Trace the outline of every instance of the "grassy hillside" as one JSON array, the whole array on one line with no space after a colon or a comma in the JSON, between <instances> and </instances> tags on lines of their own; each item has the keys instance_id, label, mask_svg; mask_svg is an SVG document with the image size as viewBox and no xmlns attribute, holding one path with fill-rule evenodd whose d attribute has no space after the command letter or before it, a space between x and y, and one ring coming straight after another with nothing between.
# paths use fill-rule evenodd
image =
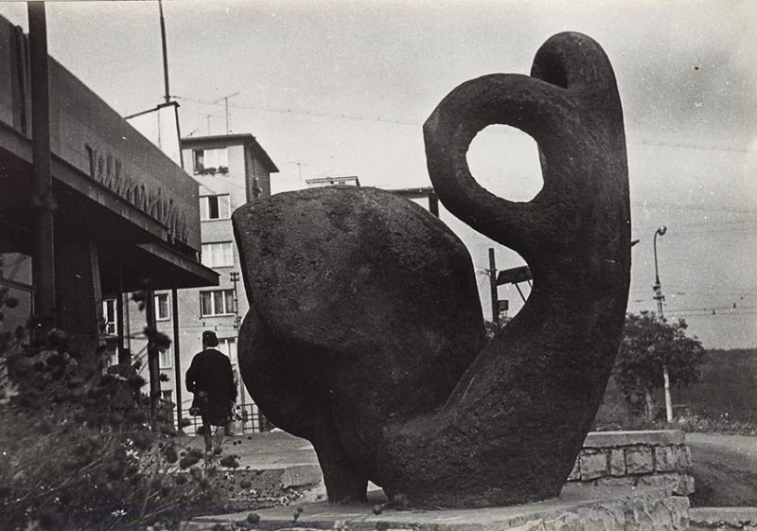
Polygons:
<instances>
[{"instance_id":1,"label":"grassy hillside","mask_svg":"<svg viewBox=\"0 0 757 531\"><path fill-rule=\"evenodd\" d=\"M706 431L720 427L727 429L729 425L747 423L753 426L757 424L757 349L715 350L708 351L702 364L700 382L688 388L672 389L672 395L677 419L686 416L710 420L702 426L711 426ZM640 429L645 427L641 419L631 415L629 406L613 381L611 380L596 419L596 426L600 429ZM655 393L658 419L664 420L664 401L662 390Z\"/></svg>"},{"instance_id":2,"label":"grassy hillside","mask_svg":"<svg viewBox=\"0 0 757 531\"><path fill-rule=\"evenodd\" d=\"M719 418L725 416L734 421L757 423L757 349L738 349L734 350L708 350L702 369L700 382L689 389L682 391L681 399L689 405L690 413L709 418Z\"/></svg>"}]
</instances>

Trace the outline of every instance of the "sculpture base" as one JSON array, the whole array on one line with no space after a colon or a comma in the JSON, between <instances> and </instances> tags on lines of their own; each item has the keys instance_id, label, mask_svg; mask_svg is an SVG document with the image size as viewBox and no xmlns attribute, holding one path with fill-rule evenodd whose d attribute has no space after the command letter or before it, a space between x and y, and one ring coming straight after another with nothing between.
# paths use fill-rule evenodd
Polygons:
<instances>
[{"instance_id":1,"label":"sculpture base","mask_svg":"<svg viewBox=\"0 0 757 531\"><path fill-rule=\"evenodd\" d=\"M567 484L560 497L542 502L511 506L475 509L417 510L377 509L384 500L376 498L375 503L344 506L333 505L325 502L274 508L255 512L261 517L257 529L280 529L284 528L383 531L482 531L490 530L537 531L616 529L644 529L652 531L687 530L689 522L689 498L673 496L668 488L597 487ZM186 531L210 530L216 524L240 523L246 519L249 512L218 516L197 517L187 524Z\"/></svg>"}]
</instances>

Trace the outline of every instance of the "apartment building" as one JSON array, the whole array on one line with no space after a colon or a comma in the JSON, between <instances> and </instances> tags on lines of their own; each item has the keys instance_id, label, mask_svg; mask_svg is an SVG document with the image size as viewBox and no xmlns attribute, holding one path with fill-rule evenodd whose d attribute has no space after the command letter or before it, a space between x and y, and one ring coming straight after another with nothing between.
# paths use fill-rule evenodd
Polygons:
<instances>
[{"instance_id":1,"label":"apartment building","mask_svg":"<svg viewBox=\"0 0 757 531\"><path fill-rule=\"evenodd\" d=\"M177 405L173 418L187 418L193 396L184 389L184 375L194 355L202 350L201 335L204 330L215 331L219 339L219 349L229 356L237 376L239 413L243 419L233 425L232 430L245 432L266 430L268 424L261 416L245 388L238 371L237 348L239 326L249 307L241 277L240 260L233 234L231 215L235 209L257 198L271 196L270 177L279 170L264 149L250 133L183 138L181 142L182 156L186 170L199 185L201 263L218 274L218 286L179 290L175 302L171 291L156 291L154 303L158 331L179 339L160 358L162 398ZM132 329L127 334L135 360L146 356L146 342L142 329ZM114 331L116 314L114 303L106 301L107 326ZM133 323L136 306L132 302L127 320ZM192 425L185 431L194 432ZM174 319L178 310L179 320Z\"/></svg>"}]
</instances>

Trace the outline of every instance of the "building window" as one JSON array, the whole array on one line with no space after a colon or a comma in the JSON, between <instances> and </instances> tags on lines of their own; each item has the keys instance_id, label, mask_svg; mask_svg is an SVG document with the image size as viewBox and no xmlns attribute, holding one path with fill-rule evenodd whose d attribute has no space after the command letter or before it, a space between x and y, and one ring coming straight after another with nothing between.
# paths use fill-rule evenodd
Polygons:
<instances>
[{"instance_id":1,"label":"building window","mask_svg":"<svg viewBox=\"0 0 757 531\"><path fill-rule=\"evenodd\" d=\"M227 290L217 290L200 292L201 316L211 316L235 314L235 309L234 292L231 288Z\"/></svg>"},{"instance_id":2,"label":"building window","mask_svg":"<svg viewBox=\"0 0 757 531\"><path fill-rule=\"evenodd\" d=\"M200 209L201 221L224 219L229 219L231 214L230 203L230 198L228 194L223 195L218 195L200 196Z\"/></svg>"},{"instance_id":3,"label":"building window","mask_svg":"<svg viewBox=\"0 0 757 531\"><path fill-rule=\"evenodd\" d=\"M171 349L166 349L159 353L159 369L168 369L172 368L173 364L173 355Z\"/></svg>"},{"instance_id":4,"label":"building window","mask_svg":"<svg viewBox=\"0 0 757 531\"><path fill-rule=\"evenodd\" d=\"M205 175L228 174L228 151L225 146L224 148L208 149L197 149L193 150L193 173L197 175Z\"/></svg>"},{"instance_id":5,"label":"building window","mask_svg":"<svg viewBox=\"0 0 757 531\"><path fill-rule=\"evenodd\" d=\"M106 335L117 335L117 299L105 299L103 302L103 309L104 331Z\"/></svg>"},{"instance_id":6,"label":"building window","mask_svg":"<svg viewBox=\"0 0 757 531\"><path fill-rule=\"evenodd\" d=\"M228 337L226 338L218 338L219 342L216 348L229 357L231 363L234 376L235 385L239 386L239 375L237 353L236 337ZM244 394L239 402L244 402ZM244 393L243 389L241 393Z\"/></svg>"},{"instance_id":7,"label":"building window","mask_svg":"<svg viewBox=\"0 0 757 531\"><path fill-rule=\"evenodd\" d=\"M155 312L156 320L168 320L170 317L168 299L168 294L155 294Z\"/></svg>"},{"instance_id":8,"label":"building window","mask_svg":"<svg viewBox=\"0 0 757 531\"><path fill-rule=\"evenodd\" d=\"M171 390L167 390L165 391L161 391L161 397L164 402L173 404L173 391Z\"/></svg>"},{"instance_id":9,"label":"building window","mask_svg":"<svg viewBox=\"0 0 757 531\"><path fill-rule=\"evenodd\" d=\"M0 300L4 299L3 294L7 297L16 299L16 305L12 309L1 302L0 332L4 331L12 331L19 327L26 328L29 319L33 314L33 307L34 289L32 279L32 256L21 253L6 253L0 252ZM0 369L1 374L5 369ZM4 234L1 228L0 234ZM4 240L1 235L0 240Z\"/></svg>"},{"instance_id":10,"label":"building window","mask_svg":"<svg viewBox=\"0 0 757 531\"><path fill-rule=\"evenodd\" d=\"M230 338L219 338L219 343L217 349L222 352L228 356L233 366L236 367L237 363L237 355L236 338L232 337Z\"/></svg>"},{"instance_id":11,"label":"building window","mask_svg":"<svg viewBox=\"0 0 757 531\"><path fill-rule=\"evenodd\" d=\"M203 265L210 268L231 267L234 265L234 255L232 242L228 242L208 243L202 244L202 249L201 260Z\"/></svg>"}]
</instances>

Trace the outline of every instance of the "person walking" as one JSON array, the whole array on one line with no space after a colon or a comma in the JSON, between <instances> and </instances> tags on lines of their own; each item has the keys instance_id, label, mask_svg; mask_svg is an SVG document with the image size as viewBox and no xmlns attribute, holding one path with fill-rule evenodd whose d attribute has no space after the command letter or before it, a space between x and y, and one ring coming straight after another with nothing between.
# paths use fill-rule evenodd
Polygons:
<instances>
[{"instance_id":1,"label":"person walking","mask_svg":"<svg viewBox=\"0 0 757 531\"><path fill-rule=\"evenodd\" d=\"M190 366L186 373L186 386L188 391L194 394L190 415L201 417L203 426L203 434L206 452L212 452L212 426L221 426L225 431L231 417L232 408L237 396L237 392L231 363L228 357L215 348L219 344L216 334L211 331L205 331L202 336L203 350L194 356Z\"/></svg>"}]
</instances>

